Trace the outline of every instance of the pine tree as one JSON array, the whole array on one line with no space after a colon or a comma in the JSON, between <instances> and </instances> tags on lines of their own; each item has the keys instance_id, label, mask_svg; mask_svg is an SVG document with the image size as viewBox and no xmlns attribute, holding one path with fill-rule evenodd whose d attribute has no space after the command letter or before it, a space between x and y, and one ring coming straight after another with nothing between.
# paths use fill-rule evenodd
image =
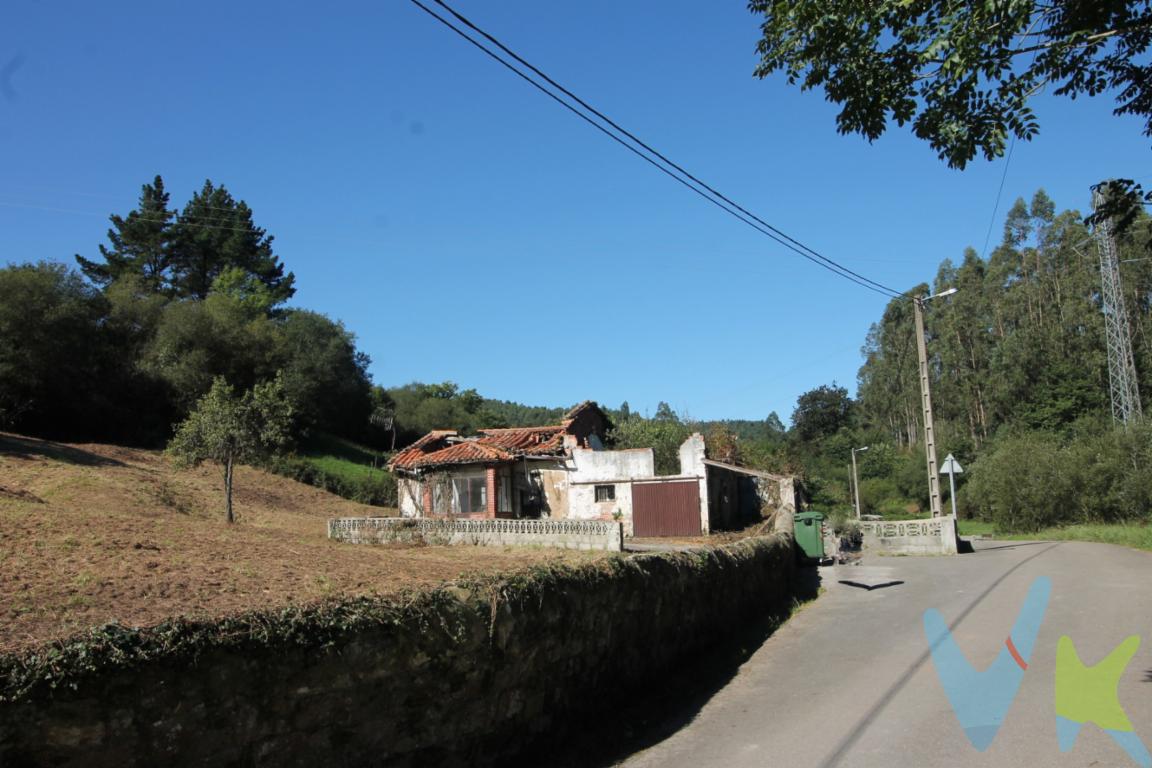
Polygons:
<instances>
[{"instance_id":1,"label":"pine tree","mask_svg":"<svg viewBox=\"0 0 1152 768\"><path fill-rule=\"evenodd\" d=\"M168 209L169 195L165 190L162 178L157 174L152 184L143 184L138 207L125 217L110 215L112 227L107 234L110 246L98 246L104 263L75 255L76 260L84 274L93 282L103 287L123 277L139 276L145 286L156 292L164 292L169 289L171 259L170 244L174 212Z\"/></svg>"},{"instance_id":2,"label":"pine tree","mask_svg":"<svg viewBox=\"0 0 1152 768\"><path fill-rule=\"evenodd\" d=\"M228 268L238 268L264 285L274 305L281 304L294 294L294 274L285 272L284 267L272 250L273 237L253 223L252 212L245 202L235 200L223 185L216 187L209 179L186 205L173 227L172 250L173 286L177 296L203 299L208 295L217 277Z\"/></svg>"}]
</instances>

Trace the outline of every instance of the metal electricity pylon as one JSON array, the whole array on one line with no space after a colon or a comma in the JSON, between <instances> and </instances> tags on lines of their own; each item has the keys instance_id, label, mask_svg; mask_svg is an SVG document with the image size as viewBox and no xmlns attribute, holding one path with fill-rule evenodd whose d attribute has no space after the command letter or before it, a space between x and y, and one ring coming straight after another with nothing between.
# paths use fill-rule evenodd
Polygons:
<instances>
[{"instance_id":1,"label":"metal electricity pylon","mask_svg":"<svg viewBox=\"0 0 1152 768\"><path fill-rule=\"evenodd\" d=\"M1118 255L1110 219L1105 218L1096 225L1094 232L1100 259L1102 309L1105 320L1111 403L1114 421L1125 426L1141 419L1142 412L1130 336L1130 328L1121 288ZM1098 211L1103 202L1103 195L1096 188L1093 192L1093 208Z\"/></svg>"}]
</instances>

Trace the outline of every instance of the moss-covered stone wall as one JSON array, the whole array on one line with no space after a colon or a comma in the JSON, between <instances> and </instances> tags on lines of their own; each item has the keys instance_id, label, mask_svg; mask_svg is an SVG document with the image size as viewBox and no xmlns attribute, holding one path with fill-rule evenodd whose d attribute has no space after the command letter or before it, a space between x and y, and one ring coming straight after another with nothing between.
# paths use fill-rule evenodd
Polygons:
<instances>
[{"instance_id":1,"label":"moss-covered stone wall","mask_svg":"<svg viewBox=\"0 0 1152 768\"><path fill-rule=\"evenodd\" d=\"M150 766L235 765L494 765L506 763L573 720L607 716L603 708L627 697L629 688L714 645L748 620L784 609L790 602L795 558L790 534L779 533L700 552L621 557L582 566L540 570L510 579L483 580L393 600L358 600L237 617L213 624L177 623L141 631L109 628L33 654L0 660L0 765Z\"/></svg>"}]
</instances>

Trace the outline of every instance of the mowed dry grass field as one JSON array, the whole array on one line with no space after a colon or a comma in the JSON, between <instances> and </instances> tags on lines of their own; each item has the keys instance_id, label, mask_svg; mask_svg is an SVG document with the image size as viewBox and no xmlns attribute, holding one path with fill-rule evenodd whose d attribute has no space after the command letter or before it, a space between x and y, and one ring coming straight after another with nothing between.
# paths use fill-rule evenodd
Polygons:
<instances>
[{"instance_id":1,"label":"mowed dry grass field","mask_svg":"<svg viewBox=\"0 0 1152 768\"><path fill-rule=\"evenodd\" d=\"M379 515L390 511L353 503L315 488L248 467L236 470L234 497L239 523L229 526L223 520L223 476L216 465L180 471L160 452L104 445L55 443L0 432L0 652L19 651L105 623L147 627L178 615L203 618L345 595L388 595L407 588L437 586L466 574L510 572L545 563L582 562L605 555L533 548L355 546L330 542L325 535L329 517Z\"/></svg>"}]
</instances>

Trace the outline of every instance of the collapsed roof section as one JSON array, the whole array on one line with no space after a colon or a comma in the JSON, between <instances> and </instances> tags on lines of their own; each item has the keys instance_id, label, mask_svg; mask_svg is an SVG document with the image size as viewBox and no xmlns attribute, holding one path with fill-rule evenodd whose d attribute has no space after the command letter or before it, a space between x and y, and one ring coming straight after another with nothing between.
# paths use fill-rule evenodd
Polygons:
<instances>
[{"instance_id":1,"label":"collapsed roof section","mask_svg":"<svg viewBox=\"0 0 1152 768\"><path fill-rule=\"evenodd\" d=\"M452 430L437 430L429 433L396 455L389 464L391 470L412 473L440 467L473 464L495 464L509 462L521 457L560 458L568 456L574 447L588 447L590 436L595 435L601 440L609 424L607 417L595 402L585 401L569 411L559 425L481 430L477 437L464 437Z\"/></svg>"}]
</instances>

